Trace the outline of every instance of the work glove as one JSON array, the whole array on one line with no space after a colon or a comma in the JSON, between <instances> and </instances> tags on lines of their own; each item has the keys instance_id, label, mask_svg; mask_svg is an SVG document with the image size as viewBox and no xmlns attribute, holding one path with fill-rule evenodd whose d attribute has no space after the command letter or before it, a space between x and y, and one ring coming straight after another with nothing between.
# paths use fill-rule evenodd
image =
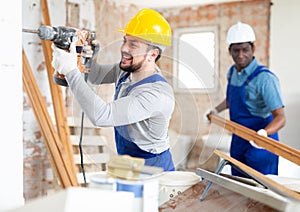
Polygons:
<instances>
[{"instance_id":1,"label":"work glove","mask_svg":"<svg viewBox=\"0 0 300 212\"><path fill-rule=\"evenodd\" d=\"M98 41L96 40L92 40L90 45L87 41L84 44L82 54L82 64L87 68L91 68L91 66L92 62L96 61L98 53L100 49L100 45Z\"/></svg>"},{"instance_id":2,"label":"work glove","mask_svg":"<svg viewBox=\"0 0 300 212\"><path fill-rule=\"evenodd\" d=\"M53 56L52 63L53 68L59 73L65 75L66 75L71 71L77 69L78 69L77 61L76 42L72 42L70 45L70 52L68 52L64 50L57 47L56 47L53 43L51 47L53 51L52 56Z\"/></svg>"},{"instance_id":3,"label":"work glove","mask_svg":"<svg viewBox=\"0 0 300 212\"><path fill-rule=\"evenodd\" d=\"M88 58L92 58L94 59L97 55L100 49L100 46L99 41L95 40L92 40L90 45L87 41L84 44L82 54L82 56Z\"/></svg>"},{"instance_id":4,"label":"work glove","mask_svg":"<svg viewBox=\"0 0 300 212\"><path fill-rule=\"evenodd\" d=\"M257 131L257 134L261 136L268 137L267 132L266 130L262 129L261 129ZM259 149L264 149L264 148L259 146L252 140L249 141L252 146Z\"/></svg>"},{"instance_id":5,"label":"work glove","mask_svg":"<svg viewBox=\"0 0 300 212\"><path fill-rule=\"evenodd\" d=\"M212 109L210 109L205 112L204 115L203 119L204 123L208 124L212 123L211 122L208 117L208 115L213 114L218 114L217 110L214 108Z\"/></svg>"}]
</instances>

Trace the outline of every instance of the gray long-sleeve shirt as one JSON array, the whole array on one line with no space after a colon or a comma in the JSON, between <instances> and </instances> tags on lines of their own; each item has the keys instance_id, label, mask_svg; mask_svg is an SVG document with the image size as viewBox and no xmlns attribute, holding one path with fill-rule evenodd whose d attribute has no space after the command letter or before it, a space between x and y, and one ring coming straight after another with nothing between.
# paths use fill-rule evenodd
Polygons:
<instances>
[{"instance_id":1,"label":"gray long-sleeve shirt","mask_svg":"<svg viewBox=\"0 0 300 212\"><path fill-rule=\"evenodd\" d=\"M114 102L107 103L100 98L89 86L84 80L81 73L77 70L73 70L66 76L69 86L82 109L94 125L99 127L112 126L118 126L127 125L129 133L130 139L138 145L143 150L156 154L160 153L166 150L170 147L169 141L168 130L169 122L174 109L174 96L172 87L168 83L159 81L158 82L142 84L132 89L127 96L120 98L122 91L132 84L129 78L123 83L122 83L118 98ZM88 77L89 81L94 84L115 83L126 73L119 68L118 64L108 65L104 65L94 64Z\"/></svg>"}]
</instances>

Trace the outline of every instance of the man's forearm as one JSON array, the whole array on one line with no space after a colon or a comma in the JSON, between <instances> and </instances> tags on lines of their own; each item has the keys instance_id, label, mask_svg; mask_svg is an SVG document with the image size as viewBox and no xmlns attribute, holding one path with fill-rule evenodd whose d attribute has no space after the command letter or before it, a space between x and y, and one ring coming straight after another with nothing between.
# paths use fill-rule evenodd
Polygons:
<instances>
[{"instance_id":1,"label":"man's forearm","mask_svg":"<svg viewBox=\"0 0 300 212\"><path fill-rule=\"evenodd\" d=\"M228 108L227 100L225 98L220 104L215 107L216 111L219 113Z\"/></svg>"}]
</instances>

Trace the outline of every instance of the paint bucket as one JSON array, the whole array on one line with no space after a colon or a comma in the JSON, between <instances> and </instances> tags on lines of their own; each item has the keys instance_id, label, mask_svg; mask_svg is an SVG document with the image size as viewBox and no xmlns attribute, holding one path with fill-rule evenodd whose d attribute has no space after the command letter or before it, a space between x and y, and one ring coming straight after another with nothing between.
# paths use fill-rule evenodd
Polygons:
<instances>
[{"instance_id":1,"label":"paint bucket","mask_svg":"<svg viewBox=\"0 0 300 212\"><path fill-rule=\"evenodd\" d=\"M135 193L134 194L133 212L150 212L157 211L158 209L158 203L159 189L158 180L156 179L136 180L138 181L132 180L128 180L118 179L117 182L117 191L123 191Z\"/></svg>"},{"instance_id":2,"label":"paint bucket","mask_svg":"<svg viewBox=\"0 0 300 212\"><path fill-rule=\"evenodd\" d=\"M94 188L102 189L103 190L107 190L116 191L117 181L117 179L109 176L107 173L108 172L100 172L96 174L95 174L90 177L90 180L89 187Z\"/></svg>"},{"instance_id":3,"label":"paint bucket","mask_svg":"<svg viewBox=\"0 0 300 212\"><path fill-rule=\"evenodd\" d=\"M177 171L172 171L170 172L165 172L160 176L158 177L159 183L159 205L160 205L169 200L175 197L189 188L201 181L201 177L194 173L195 172Z\"/></svg>"},{"instance_id":4,"label":"paint bucket","mask_svg":"<svg viewBox=\"0 0 300 212\"><path fill-rule=\"evenodd\" d=\"M117 178L113 177L106 172L101 172L91 176L90 179L89 187L104 190L108 190L118 192L130 192L134 194L133 207L133 212L152 212L158 210L159 186L158 179L150 177L146 178L142 178L138 180L129 180Z\"/></svg>"}]
</instances>

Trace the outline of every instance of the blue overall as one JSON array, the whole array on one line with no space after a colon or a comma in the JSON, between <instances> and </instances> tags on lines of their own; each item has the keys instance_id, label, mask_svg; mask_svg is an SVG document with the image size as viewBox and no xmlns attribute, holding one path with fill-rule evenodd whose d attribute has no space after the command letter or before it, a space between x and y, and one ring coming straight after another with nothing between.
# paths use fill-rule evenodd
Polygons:
<instances>
[{"instance_id":1,"label":"blue overall","mask_svg":"<svg viewBox=\"0 0 300 212\"><path fill-rule=\"evenodd\" d=\"M230 119L235 122L240 124L257 132L260 129L264 129L273 119L272 115L266 118L262 118L257 116L252 115L248 109L246 103L246 87L249 82L255 77L259 74L263 72L267 72L272 74L269 70L262 66L258 66L256 69L247 79L241 86L234 86L230 84L233 71L233 65L230 70L229 75L227 90L227 100L229 108L230 114ZM278 175L278 156L264 149L260 149L252 146L249 142L233 134L230 150L230 155L234 158L243 163L264 174L271 174ZM246 176L236 170L232 166L232 174L237 176L246 177ZM273 134L268 136L278 141L278 133Z\"/></svg>"},{"instance_id":2,"label":"blue overall","mask_svg":"<svg viewBox=\"0 0 300 212\"><path fill-rule=\"evenodd\" d=\"M116 145L117 151L119 155L129 155L133 157L144 158L145 160L145 165L152 166L160 167L164 169L164 171L173 171L175 170L171 154L169 149L163 152L158 154L154 154L143 150L138 147L130 138L128 131L128 129L126 125L114 127ZM121 97L127 96L130 91L134 88L140 85L147 83L151 83L159 81L168 83L163 77L157 74L154 74L128 87ZM129 72L118 81L114 98L116 100L120 91L121 85L129 76Z\"/></svg>"}]
</instances>

